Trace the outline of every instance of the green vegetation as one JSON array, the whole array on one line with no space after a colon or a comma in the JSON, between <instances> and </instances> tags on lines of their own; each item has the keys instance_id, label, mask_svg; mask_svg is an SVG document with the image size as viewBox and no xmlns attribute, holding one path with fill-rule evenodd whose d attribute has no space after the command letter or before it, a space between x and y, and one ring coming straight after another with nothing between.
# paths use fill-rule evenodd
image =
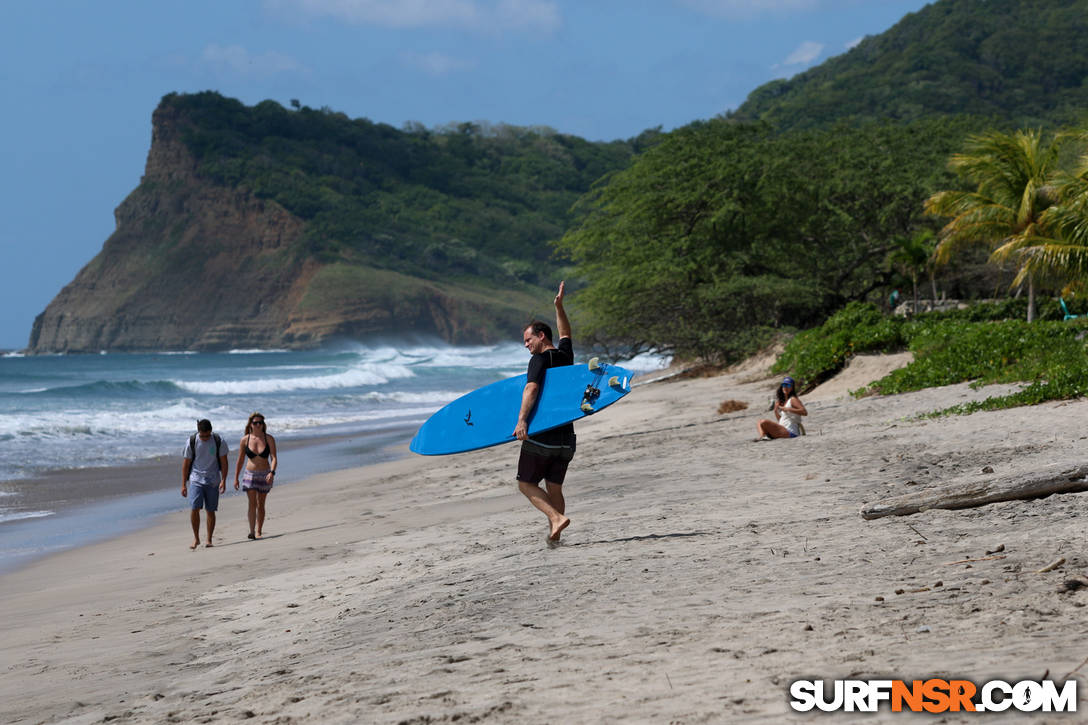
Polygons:
<instances>
[{"instance_id":1,"label":"green vegetation","mask_svg":"<svg viewBox=\"0 0 1088 725\"><path fill-rule=\"evenodd\" d=\"M481 311L501 288L505 299L528 307L561 274L570 278L579 336L587 343L729 363L798 331L775 366L812 386L836 373L854 354L911 350L915 361L863 392L892 393L964 381L1024 383L1021 392L954 410L959 412L1082 395L1088 380L1084 340L1088 317L1066 322L1053 294L1063 294L1078 315L1088 312L1076 294L1088 277L1088 135L1059 132L1085 120L1088 109L1088 56L1079 50L1088 28L1084 3L1065 0L937 0L885 32L801 75L762 86L734 114L663 133L653 130L627 142L593 143L545 129L462 123L434 131L415 126L400 130L292 101L293 111L269 100L251 108L213 93L168 96L162 101L207 178L275 201L306 222L306 234L295 255L325 263L301 306L310 311L338 308L345 299L365 299L372 308L423 306L431 294L454 295ZM972 300L1018 295L1013 299L906 318L891 316L883 306L893 288L918 296Z\"/></svg>"},{"instance_id":2,"label":"green vegetation","mask_svg":"<svg viewBox=\"0 0 1088 725\"><path fill-rule=\"evenodd\" d=\"M940 241L935 250L935 262L945 264L967 245L982 245L992 249L991 260L997 263L1012 262L1018 266L1018 273L1012 284L1028 283L1027 321L1031 322L1035 315L1035 279L1053 271L1032 263L1031 248L1044 243L1043 215L1055 202L1054 184L1060 148L1056 140L1044 141L1042 133L1034 131L1020 131L1010 135L996 130L967 139L967 151L952 156L949 165L978 187L975 191L941 191L926 200L926 210L933 215L951 217L951 221L941 230Z\"/></svg>"},{"instance_id":3,"label":"green vegetation","mask_svg":"<svg viewBox=\"0 0 1088 725\"><path fill-rule=\"evenodd\" d=\"M590 286L577 297L580 327L602 342L654 348L683 356L726 362L742 357L784 330L812 327L850 301L885 295L889 285L900 278L891 261L909 240L938 226L922 209L925 198L956 181L945 160L982 121L964 117L902 124L876 124L780 134L763 124L741 124L720 119L692 124L671 133L584 197L577 208L583 216L558 244Z\"/></svg>"},{"instance_id":4,"label":"green vegetation","mask_svg":"<svg viewBox=\"0 0 1088 725\"><path fill-rule=\"evenodd\" d=\"M853 50L789 81L777 81L756 90L735 114L672 131L581 199L577 224L558 243L588 286L574 301L583 326L603 341L728 363L800 328L776 366L813 385L836 373L854 353L912 350L916 362L872 386L871 392L891 393L963 381L1027 383L1023 392L984 404L1001 406L1081 394L1077 376L1084 371L1083 320L1066 323L1054 297L1044 300L1036 311L1036 294L1062 294L1076 307L1088 273L1088 134L1015 127L1083 122L1088 104L1088 57L1078 50L1088 26L1085 4L1054 0L1021 3L1008 0L939 0ZM928 281L927 297L975 300L1015 294L1018 298L947 313L891 318L883 306L893 289L907 288L915 301Z\"/></svg>"},{"instance_id":5,"label":"green vegetation","mask_svg":"<svg viewBox=\"0 0 1088 725\"><path fill-rule=\"evenodd\" d=\"M318 318L344 310L346 304L357 319L373 318L399 320L402 324L419 326L430 317L451 338L459 339L461 329L472 329L476 334L485 333L492 339L500 339L509 332L507 322L514 321L514 326L525 320L527 312L542 307L541 297L523 291L490 289L477 284L471 285L425 280L393 271L343 263L334 263L319 269L298 306L299 312ZM457 315L441 320L435 309L446 306L448 300L456 300Z\"/></svg>"},{"instance_id":6,"label":"green vegetation","mask_svg":"<svg viewBox=\"0 0 1088 725\"><path fill-rule=\"evenodd\" d=\"M820 326L799 333L789 341L773 367L775 373L789 372L798 382L799 390L811 388L838 373L853 355L866 353L871 354L905 351L910 339L905 329L908 325L905 318L886 316L874 304L852 302Z\"/></svg>"},{"instance_id":7,"label":"green vegetation","mask_svg":"<svg viewBox=\"0 0 1088 725\"><path fill-rule=\"evenodd\" d=\"M1083 122L1088 104L1088 56L1082 50L1088 31L1088 10L1084 3L1067 0L939 0L908 16L882 34L865 38L856 47L790 79L773 81L756 89L731 117L737 120L764 120L781 130L826 127L845 119L860 122L877 119L906 121L966 111L992 117L1012 126L1060 126Z\"/></svg>"},{"instance_id":8,"label":"green vegetation","mask_svg":"<svg viewBox=\"0 0 1088 725\"><path fill-rule=\"evenodd\" d=\"M982 303L965 310L920 315L913 319L886 316L872 304L853 303L819 327L796 335L774 365L774 372L794 374L804 387L811 387L837 373L853 354L912 351L913 362L853 394L893 394L970 381L977 385L996 383L1026 383L1020 391L946 409L935 414L966 413L1077 397L1088 393L1088 318L1064 322L1057 303L1045 305L1045 319L1031 323L1019 319L1027 304L1023 299L993 304Z\"/></svg>"},{"instance_id":9,"label":"green vegetation","mask_svg":"<svg viewBox=\"0 0 1088 725\"><path fill-rule=\"evenodd\" d=\"M319 315L334 312L342 306L345 299L364 301L369 306L392 314L405 301L419 296L428 283L424 280L387 270L381 270L363 266L335 263L324 267L316 273L299 305L299 310L308 314Z\"/></svg>"},{"instance_id":10,"label":"green vegetation","mask_svg":"<svg viewBox=\"0 0 1088 725\"><path fill-rule=\"evenodd\" d=\"M211 91L192 95L170 94L163 98L161 112L174 114L181 137L198 161L199 173L219 184L248 189L261 198L273 200L307 223L305 240L296 253L299 258L368 265L431 279L464 278L551 286L558 271L547 242L560 237L571 221L570 206L600 177L626 166L635 151L654 137L654 131L630 142L594 143L546 129L464 123L432 132L417 126L403 130L323 109L288 110L272 100L250 107Z\"/></svg>"},{"instance_id":11,"label":"green vegetation","mask_svg":"<svg viewBox=\"0 0 1088 725\"><path fill-rule=\"evenodd\" d=\"M934 320L926 323L915 322L906 330L909 340L909 347L915 358L912 363L873 383L870 391L885 394L892 394L974 380L978 384L1046 381L1050 379L1055 371L1069 365L1076 370L1085 371L1085 343L1076 338L1084 333L1083 325L1058 322L1045 322L1030 324L1022 320L1008 320L980 323Z\"/></svg>"}]
</instances>

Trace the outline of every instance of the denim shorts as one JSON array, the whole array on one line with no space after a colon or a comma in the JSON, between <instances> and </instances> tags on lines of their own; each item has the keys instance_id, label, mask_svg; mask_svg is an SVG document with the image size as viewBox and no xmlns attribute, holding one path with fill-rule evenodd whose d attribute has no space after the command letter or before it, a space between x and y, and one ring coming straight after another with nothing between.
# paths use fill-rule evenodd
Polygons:
<instances>
[{"instance_id":1,"label":"denim shorts","mask_svg":"<svg viewBox=\"0 0 1088 725\"><path fill-rule=\"evenodd\" d=\"M217 511L219 496L219 483L214 484L208 483L206 484L190 481L188 483L188 499L191 509L196 510L204 509L209 512L213 512Z\"/></svg>"}]
</instances>

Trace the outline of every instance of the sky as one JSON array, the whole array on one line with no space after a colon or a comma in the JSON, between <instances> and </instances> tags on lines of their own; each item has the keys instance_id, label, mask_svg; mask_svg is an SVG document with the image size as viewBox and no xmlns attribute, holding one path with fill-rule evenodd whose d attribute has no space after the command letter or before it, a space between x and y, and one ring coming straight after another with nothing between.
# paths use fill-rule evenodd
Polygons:
<instances>
[{"instance_id":1,"label":"sky","mask_svg":"<svg viewBox=\"0 0 1088 725\"><path fill-rule=\"evenodd\" d=\"M7 110L0 117L0 350L25 348L34 318L100 249L115 227L113 211L140 182L150 143L152 112L166 93L212 90L252 105L271 98L288 108L292 99L400 128L411 122L433 127L469 120L547 127L593 140L628 139L654 126L668 130L737 108L753 89L771 80L790 77L854 47L864 36L878 34L927 4L926 0L184 0L4 0L0 36L0 96Z\"/></svg>"}]
</instances>

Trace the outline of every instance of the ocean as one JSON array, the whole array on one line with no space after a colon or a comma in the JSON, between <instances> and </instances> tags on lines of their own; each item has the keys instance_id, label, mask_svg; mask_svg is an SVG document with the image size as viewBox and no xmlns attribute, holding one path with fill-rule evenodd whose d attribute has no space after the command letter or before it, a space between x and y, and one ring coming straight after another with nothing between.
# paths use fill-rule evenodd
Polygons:
<instances>
[{"instance_id":1,"label":"ocean","mask_svg":"<svg viewBox=\"0 0 1088 725\"><path fill-rule=\"evenodd\" d=\"M143 526L159 514L185 508L178 492L182 450L198 419L207 417L230 448L231 477L246 419L253 411L263 412L281 450L277 486L316 473L376 463L397 455L391 448L408 442L420 424L440 406L482 385L523 372L529 355L518 342L489 346L455 347L441 343L369 345L348 342L314 351L234 350L230 352L29 356L12 353L0 357L0 571L42 555ZM640 373L664 367L666 358L642 356L622 363Z\"/></svg>"}]
</instances>

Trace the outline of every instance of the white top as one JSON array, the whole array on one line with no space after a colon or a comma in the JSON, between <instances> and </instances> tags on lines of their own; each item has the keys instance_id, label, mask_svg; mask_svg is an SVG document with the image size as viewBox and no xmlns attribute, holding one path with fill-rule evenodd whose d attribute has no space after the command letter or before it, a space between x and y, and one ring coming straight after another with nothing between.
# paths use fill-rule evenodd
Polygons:
<instances>
[{"instance_id":1,"label":"white top","mask_svg":"<svg viewBox=\"0 0 1088 725\"><path fill-rule=\"evenodd\" d=\"M779 424L786 428L794 436L800 435L801 416L797 413L789 412L795 409L788 407L783 407L779 409ZM787 405L790 403L787 400Z\"/></svg>"}]
</instances>

